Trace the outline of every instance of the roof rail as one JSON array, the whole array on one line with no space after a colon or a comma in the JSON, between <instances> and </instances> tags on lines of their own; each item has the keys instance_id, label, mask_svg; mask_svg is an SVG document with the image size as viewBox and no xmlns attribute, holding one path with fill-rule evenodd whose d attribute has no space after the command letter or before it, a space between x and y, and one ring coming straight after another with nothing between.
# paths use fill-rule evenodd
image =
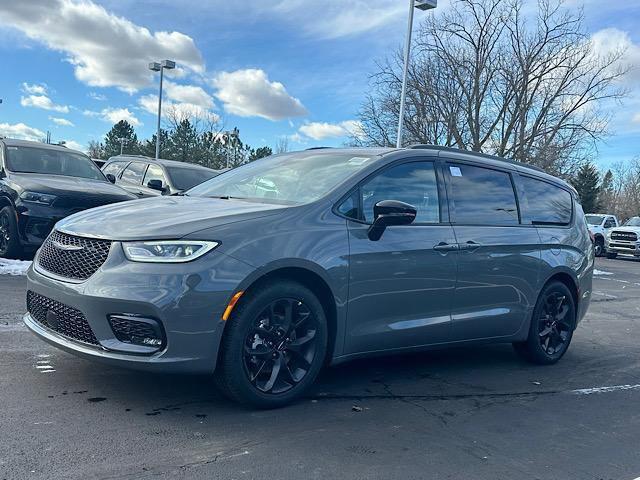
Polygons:
<instances>
[{"instance_id":1,"label":"roof rail","mask_svg":"<svg viewBox=\"0 0 640 480\"><path fill-rule=\"evenodd\" d=\"M446 151L454 153L465 153L488 159L505 162L506 163L519 166L543 173L547 173L545 170L537 166L501 157L480 152L478 152L451 147L426 144L416 144L406 147L410 149L431 149L441 151Z\"/></svg>"},{"instance_id":2,"label":"roof rail","mask_svg":"<svg viewBox=\"0 0 640 480\"><path fill-rule=\"evenodd\" d=\"M306 151L317 150L326 149L330 149L334 147L324 146L319 146L317 147L311 147L304 150Z\"/></svg>"},{"instance_id":3,"label":"roof rail","mask_svg":"<svg viewBox=\"0 0 640 480\"><path fill-rule=\"evenodd\" d=\"M124 154L120 154L113 156L116 157L121 157L119 156L126 157L132 157L150 159L155 160L155 158L143 155L135 154L130 154L122 153Z\"/></svg>"}]
</instances>

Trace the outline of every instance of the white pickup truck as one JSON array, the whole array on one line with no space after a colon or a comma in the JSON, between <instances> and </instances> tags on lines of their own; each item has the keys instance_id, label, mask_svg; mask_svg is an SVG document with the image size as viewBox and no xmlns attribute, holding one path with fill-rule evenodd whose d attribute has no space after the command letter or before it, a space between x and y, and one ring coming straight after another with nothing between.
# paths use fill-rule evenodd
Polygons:
<instances>
[{"instance_id":1,"label":"white pickup truck","mask_svg":"<svg viewBox=\"0 0 640 480\"><path fill-rule=\"evenodd\" d=\"M607 214L588 214L585 215L589 230L594 238L594 247L596 256L603 256L606 252L606 235L614 228L618 227L619 223L615 215Z\"/></svg>"},{"instance_id":2,"label":"white pickup truck","mask_svg":"<svg viewBox=\"0 0 640 480\"><path fill-rule=\"evenodd\" d=\"M633 217L628 220L620 227L609 230L605 238L605 246L608 258L616 258L617 254L626 255L632 255L636 257L640 257L640 217Z\"/></svg>"}]
</instances>

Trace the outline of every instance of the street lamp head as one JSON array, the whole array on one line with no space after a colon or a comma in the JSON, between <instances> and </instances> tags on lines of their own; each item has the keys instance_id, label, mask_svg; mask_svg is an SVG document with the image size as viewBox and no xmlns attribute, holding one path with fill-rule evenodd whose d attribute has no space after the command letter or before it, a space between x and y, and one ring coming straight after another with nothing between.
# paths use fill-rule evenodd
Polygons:
<instances>
[{"instance_id":1,"label":"street lamp head","mask_svg":"<svg viewBox=\"0 0 640 480\"><path fill-rule=\"evenodd\" d=\"M160 63L156 62L153 62L149 63L149 69L153 71L160 71L162 67Z\"/></svg>"},{"instance_id":2,"label":"street lamp head","mask_svg":"<svg viewBox=\"0 0 640 480\"><path fill-rule=\"evenodd\" d=\"M177 66L176 65L175 61L167 60L163 60L161 63L161 67L167 69L173 69Z\"/></svg>"},{"instance_id":3,"label":"street lamp head","mask_svg":"<svg viewBox=\"0 0 640 480\"><path fill-rule=\"evenodd\" d=\"M415 0L415 8L419 9L420 10L428 10L433 9L437 7L437 0Z\"/></svg>"}]
</instances>

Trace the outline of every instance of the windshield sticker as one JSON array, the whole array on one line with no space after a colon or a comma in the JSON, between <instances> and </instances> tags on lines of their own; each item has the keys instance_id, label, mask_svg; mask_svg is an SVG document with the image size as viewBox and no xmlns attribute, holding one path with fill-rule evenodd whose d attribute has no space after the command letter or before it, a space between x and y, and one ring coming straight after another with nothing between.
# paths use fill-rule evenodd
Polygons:
<instances>
[{"instance_id":1,"label":"windshield sticker","mask_svg":"<svg viewBox=\"0 0 640 480\"><path fill-rule=\"evenodd\" d=\"M12 146L8 146L7 149L10 150L18 150L18 147Z\"/></svg>"},{"instance_id":2,"label":"windshield sticker","mask_svg":"<svg viewBox=\"0 0 640 480\"><path fill-rule=\"evenodd\" d=\"M350 159L349 159L348 163L352 165L362 165L371 159L367 157L354 157Z\"/></svg>"},{"instance_id":3,"label":"windshield sticker","mask_svg":"<svg viewBox=\"0 0 640 480\"><path fill-rule=\"evenodd\" d=\"M462 173L460 167L450 166L450 172L452 176L457 177L462 177Z\"/></svg>"}]
</instances>

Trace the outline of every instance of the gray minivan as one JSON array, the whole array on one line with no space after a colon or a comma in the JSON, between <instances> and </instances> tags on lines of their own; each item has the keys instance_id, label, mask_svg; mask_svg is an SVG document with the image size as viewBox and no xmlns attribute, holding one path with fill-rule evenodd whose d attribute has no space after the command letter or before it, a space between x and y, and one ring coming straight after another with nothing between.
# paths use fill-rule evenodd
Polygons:
<instances>
[{"instance_id":1,"label":"gray minivan","mask_svg":"<svg viewBox=\"0 0 640 480\"><path fill-rule=\"evenodd\" d=\"M525 359L540 364L553 364L565 354L577 325L587 311L591 296L594 252L576 191L564 182L532 167L481 154L431 146L419 146L408 149L327 149L288 153L261 159L217 176L180 196L140 200L79 213L59 222L37 255L28 275L26 326L43 339L71 353L116 365L163 372L211 372L223 392L233 399L259 407L278 407L303 394L313 382L322 366L365 356L414 351L438 346L488 342L510 342Z\"/></svg>"}]
</instances>

